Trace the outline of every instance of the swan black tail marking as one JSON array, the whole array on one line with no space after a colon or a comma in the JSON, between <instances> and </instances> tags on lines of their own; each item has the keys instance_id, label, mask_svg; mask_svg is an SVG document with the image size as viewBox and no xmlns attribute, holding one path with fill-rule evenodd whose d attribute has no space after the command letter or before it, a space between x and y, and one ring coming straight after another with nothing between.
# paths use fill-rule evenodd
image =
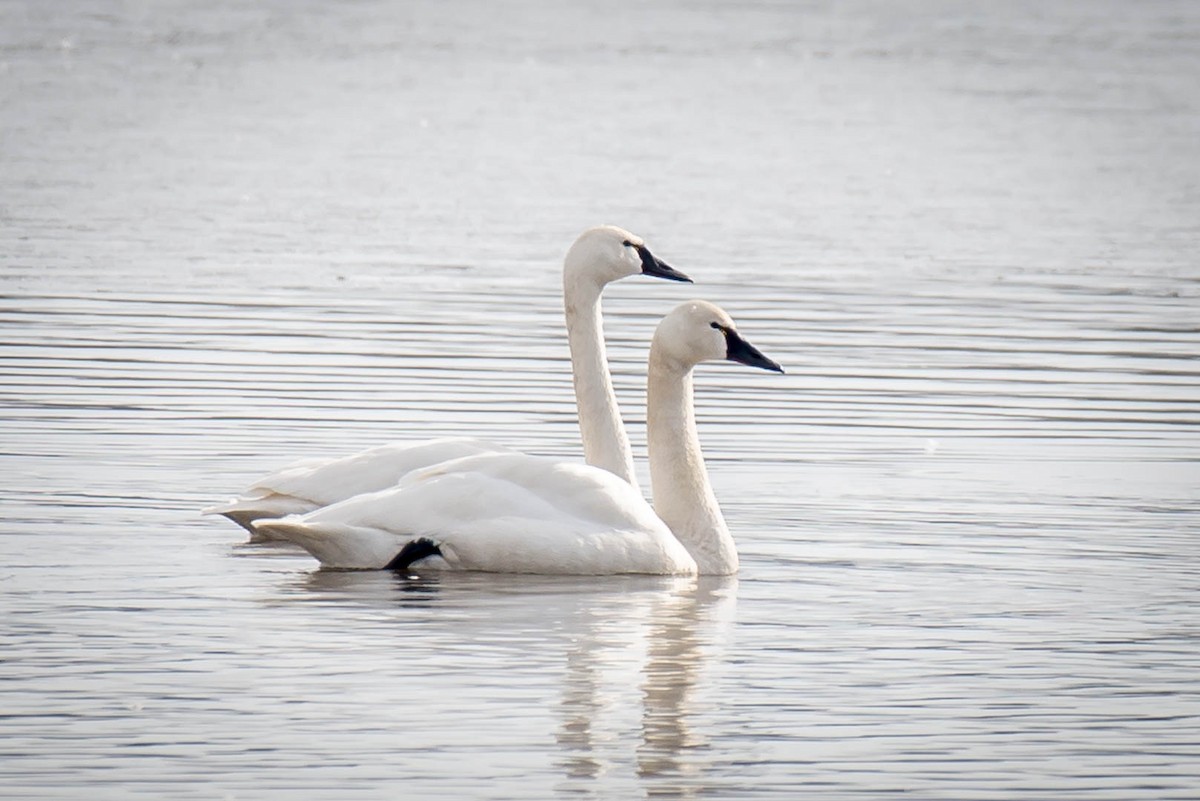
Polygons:
<instances>
[{"instance_id":1,"label":"swan black tail marking","mask_svg":"<svg viewBox=\"0 0 1200 801\"><path fill-rule=\"evenodd\" d=\"M439 547L433 540L426 538L418 538L405 544L398 554L386 565L385 569L397 571L405 570L413 563L430 556L442 554Z\"/></svg>"}]
</instances>

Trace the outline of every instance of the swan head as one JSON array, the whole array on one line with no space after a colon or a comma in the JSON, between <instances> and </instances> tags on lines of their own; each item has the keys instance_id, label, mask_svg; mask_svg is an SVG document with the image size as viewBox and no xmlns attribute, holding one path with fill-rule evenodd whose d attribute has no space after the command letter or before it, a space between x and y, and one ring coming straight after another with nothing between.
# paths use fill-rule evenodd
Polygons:
<instances>
[{"instance_id":1,"label":"swan head","mask_svg":"<svg viewBox=\"0 0 1200 801\"><path fill-rule=\"evenodd\" d=\"M599 288L608 283L638 274L691 283L690 278L654 256L640 237L616 226L606 225L588 229L581 234L570 248L564 260L564 276L568 281L591 284Z\"/></svg>"},{"instance_id":2,"label":"swan head","mask_svg":"<svg viewBox=\"0 0 1200 801\"><path fill-rule=\"evenodd\" d=\"M732 318L720 307L702 300L692 300L679 305L662 320L653 337L652 350L684 370L689 370L700 362L726 360L780 373L784 372L780 365L760 352L757 348L741 337Z\"/></svg>"}]
</instances>

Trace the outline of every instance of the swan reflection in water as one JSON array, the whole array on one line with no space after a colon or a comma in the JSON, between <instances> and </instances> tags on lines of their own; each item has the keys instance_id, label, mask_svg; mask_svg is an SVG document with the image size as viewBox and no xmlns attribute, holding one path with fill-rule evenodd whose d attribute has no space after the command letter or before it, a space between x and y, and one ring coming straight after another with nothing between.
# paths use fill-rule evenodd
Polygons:
<instances>
[{"instance_id":1,"label":"swan reflection in water","mask_svg":"<svg viewBox=\"0 0 1200 801\"><path fill-rule=\"evenodd\" d=\"M643 778L699 775L700 764L695 752L709 742L691 727L697 710L696 687L702 682L706 664L715 657L718 663L734 620L737 580L732 577L700 577L690 592L682 592L668 596L650 623L648 656L645 669L642 743L638 750L638 772ZM678 787L679 795L689 795L687 787Z\"/></svg>"},{"instance_id":2,"label":"swan reflection in water","mask_svg":"<svg viewBox=\"0 0 1200 801\"><path fill-rule=\"evenodd\" d=\"M429 625L430 644L451 645L446 658L476 644L498 657L506 640L522 669L534 669L547 680L562 678L554 737L563 752L556 764L564 774L557 791L574 795L605 794L626 784L651 796L698 797L705 793L704 756L708 743L695 724L700 713L708 665L720 663L736 614L736 577L666 577L626 576L592 579L455 573L401 578L384 571L317 571L294 588L306 595L314 593L344 602L403 609L412 622L413 648L419 648L423 629ZM497 708L523 702L497 695ZM517 666L487 664L488 679L494 679L495 670ZM445 664L444 671L470 671L469 665ZM468 673L453 678L460 683L480 678ZM454 619L453 632L443 625L448 617Z\"/></svg>"},{"instance_id":3,"label":"swan reflection in water","mask_svg":"<svg viewBox=\"0 0 1200 801\"><path fill-rule=\"evenodd\" d=\"M734 616L737 580L731 577L700 577L660 581L657 592L638 593L631 603L623 605L624 616L613 619L611 606L583 612L573 643L568 647L557 742L566 751L561 763L568 780L591 780L631 764L650 795L689 797L704 791L699 753L708 742L690 727L695 711L695 692L712 652L721 650ZM627 674L630 667L640 676L640 722L631 722L638 737L605 726L605 715L621 716L621 694L611 688ZM559 789L586 794L587 786L574 781ZM640 643L646 650L628 666L628 652ZM637 742L628 755L621 744Z\"/></svg>"}]
</instances>

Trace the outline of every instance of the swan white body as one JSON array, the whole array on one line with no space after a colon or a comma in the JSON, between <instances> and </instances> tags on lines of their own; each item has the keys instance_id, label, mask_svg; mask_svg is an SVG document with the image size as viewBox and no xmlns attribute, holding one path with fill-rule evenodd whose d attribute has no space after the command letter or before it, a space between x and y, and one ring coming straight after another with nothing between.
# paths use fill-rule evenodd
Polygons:
<instances>
[{"instance_id":1,"label":"swan white body","mask_svg":"<svg viewBox=\"0 0 1200 801\"><path fill-rule=\"evenodd\" d=\"M697 436L692 401L691 367L702 360L727 359L780 372L780 368L739 337L728 315L711 304L694 300L675 309L659 326L651 348L649 384L651 471L657 505L652 509L633 486L602 468L513 453L469 456L410 473L396 487L344 501L305 515L258 521L253 527L298 543L327 566L339 568L402 568L589 575L632 573L667 574L730 574L738 569L736 550L709 483ZM415 543L422 546L415 561L401 559Z\"/></svg>"},{"instance_id":2,"label":"swan white body","mask_svg":"<svg viewBox=\"0 0 1200 801\"><path fill-rule=\"evenodd\" d=\"M301 545L327 566L342 568L380 568L389 565L406 544L420 538L429 538L441 553L418 562L423 568L518 573L561 574L608 574L634 572L665 574L695 574L696 563L632 485L606 470L587 465L517 453L480 455L442 463L406 476L396 488L352 498L303 516L260 521L256 525Z\"/></svg>"},{"instance_id":3,"label":"swan white body","mask_svg":"<svg viewBox=\"0 0 1200 801\"><path fill-rule=\"evenodd\" d=\"M641 238L615 226L599 226L583 232L564 257L563 276L564 305L581 434L586 462L618 475L632 485L636 485L630 444L621 418L607 363L602 324L600 297L606 284L637 273L683 281L691 280L651 255ZM257 481L235 500L203 510L205 514L221 514L250 531L253 539L272 539L271 529L253 527L254 520L306 513L357 495L395 486L409 472L442 462L483 453L511 453L507 447L477 439L444 439L413 443L393 443L339 458L310 460L297 463Z\"/></svg>"}]
</instances>

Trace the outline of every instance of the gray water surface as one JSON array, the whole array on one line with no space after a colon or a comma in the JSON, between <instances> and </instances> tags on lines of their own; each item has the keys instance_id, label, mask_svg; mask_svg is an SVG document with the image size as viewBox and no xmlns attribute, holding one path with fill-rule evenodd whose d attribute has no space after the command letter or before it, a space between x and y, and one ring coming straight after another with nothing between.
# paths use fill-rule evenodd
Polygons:
<instances>
[{"instance_id":1,"label":"gray water surface","mask_svg":"<svg viewBox=\"0 0 1200 801\"><path fill-rule=\"evenodd\" d=\"M568 3L16 2L0 4L0 610L0 796L15 798L698 798L1187 799L1200 795L1200 263L1200 6L1186 2L939 3ZM485 436L533 452L579 458L559 291L560 258L578 231L603 221L634 229L697 286L631 279L607 290L605 312L617 388L644 476L644 358L656 319L693 295L721 303L787 376L716 364L697 371L697 405L711 476L743 559L734 579L593 579L329 572L289 546L247 546L239 529L197 513L289 460L441 435Z\"/></svg>"}]
</instances>

